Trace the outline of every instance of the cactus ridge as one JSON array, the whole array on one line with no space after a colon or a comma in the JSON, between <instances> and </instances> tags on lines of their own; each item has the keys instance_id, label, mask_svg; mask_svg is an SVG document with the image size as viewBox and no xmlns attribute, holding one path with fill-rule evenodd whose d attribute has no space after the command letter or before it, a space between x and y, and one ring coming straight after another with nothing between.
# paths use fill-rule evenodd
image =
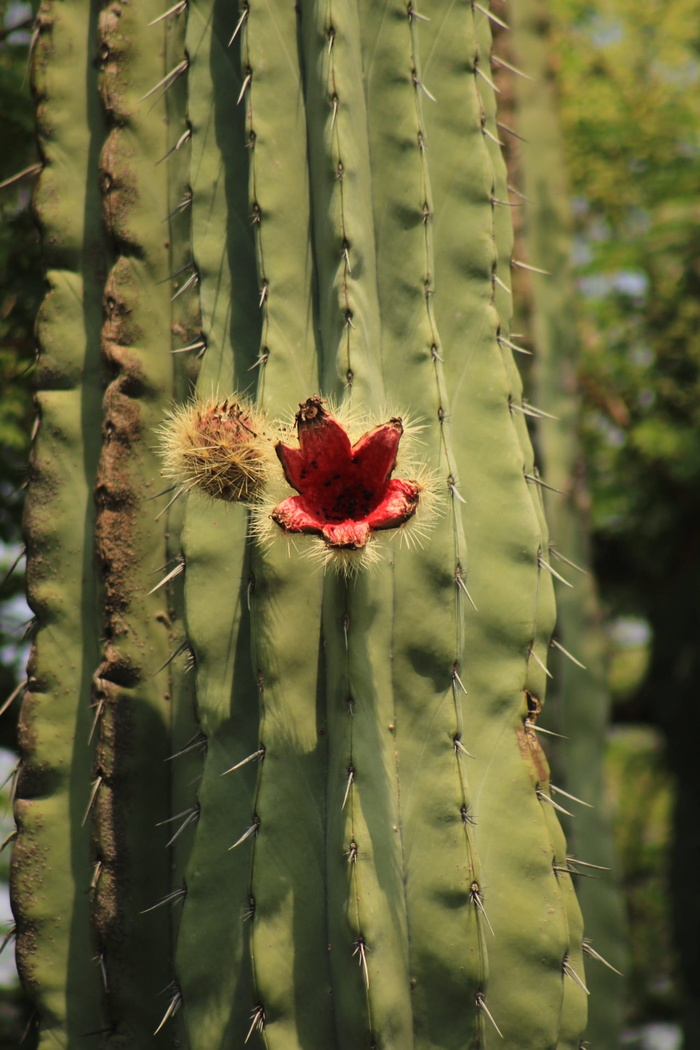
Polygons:
<instances>
[{"instance_id":1,"label":"cactus ridge","mask_svg":"<svg viewBox=\"0 0 700 1050\"><path fill-rule=\"evenodd\" d=\"M569 192L562 160L563 150L556 111L555 85L544 76L550 52L551 28L546 6L536 0L528 0L514 12L513 57L535 77L518 92L518 127L532 145L518 152L518 163L530 204L524 242L535 276L524 275L532 308L532 327L538 350L534 377L538 398L563 424L536 423L538 447L542 456L548 482L565 493L563 498L543 492L551 528L558 545L549 545L549 563L561 571L555 578L558 617L552 664L554 679L544 725L566 735L566 740L554 738L552 753L556 776L572 794L595 802L595 808L580 810L564 803L576 816L564 822L570 851L612 865L612 845L601 800L603 741L609 701L604 683L604 640L600 634L600 616L592 578L572 574L586 564L586 495L581 486L576 397L572 397L578 352L572 296L573 286L569 273L570 235ZM612 876L576 881L586 928L604 954L624 970L625 941L622 898ZM596 965L585 976L577 958L580 918L572 913L570 928L573 952L568 961L590 990L590 1015L585 1037L600 1048L617 1046L622 1023L623 987ZM585 992L565 981L568 1002L562 1017L562 1030L574 1044ZM554 283L539 277L541 262L559 278ZM586 872L568 858L562 868L574 875ZM563 589L565 577L577 587Z\"/></svg>"},{"instance_id":2,"label":"cactus ridge","mask_svg":"<svg viewBox=\"0 0 700 1050\"><path fill-rule=\"evenodd\" d=\"M197 796L203 817L196 824L175 958L175 974L182 996L188 1037L192 1050L221 1045L243 1045L250 1027L250 1013L256 998L250 956L250 926L255 905L250 903L250 857L247 848L227 849L250 825L257 770L252 760L222 778L222 774L259 749L260 729L256 682L250 659L250 627L247 611L256 584L247 552L247 515L241 505L207 502L189 500L182 544L187 558L186 631L195 656L196 714L204 745ZM198 381L198 396L207 400L234 389L253 395L258 371L248 371L259 355L261 326L253 227L247 217L250 149L241 148L246 134L244 107L233 106L242 82L238 47L227 47L234 26L219 4L194 0L186 8L186 47L189 58L187 123L176 129L178 143L191 131L180 148L187 157L191 192L192 253L199 275L200 341L206 348ZM218 580L226 595L222 608L214 609L211 596L211 580ZM220 224L211 220L216 215L225 216L223 238Z\"/></svg>"},{"instance_id":3,"label":"cactus ridge","mask_svg":"<svg viewBox=\"0 0 700 1050\"><path fill-rule=\"evenodd\" d=\"M267 1046L287 1046L291 1042L326 1045L332 1042L332 1004L327 993L329 965L325 911L317 905L326 895L322 835L324 803L323 766L324 739L319 737L316 705L302 699L316 696L321 634L321 579L306 566L288 558L283 550L255 551L251 560L257 583L251 598L252 651L261 711L260 739L266 755L259 767L253 813L261 824L251 844L250 896L257 902L251 926L251 951L256 1002L264 1009L264 1038ZM311 318L308 312L312 283L307 152L304 103L298 51L288 49L286 41L296 41L297 25L295 11L252 4L239 34L244 76L248 138L255 136L249 189L251 214L258 205L261 217L255 224L261 311L264 317L260 357L269 354L259 369L257 399L270 415L282 414L294 392L303 401L305 387L316 382L317 364ZM314 990L300 1003L298 987ZM289 820L290 812L302 819Z\"/></svg>"},{"instance_id":4,"label":"cactus ridge","mask_svg":"<svg viewBox=\"0 0 700 1050\"><path fill-rule=\"evenodd\" d=\"M36 619L19 724L19 741L22 758L16 785L15 808L16 831L11 876L18 970L41 1018L40 1047L106 1025L100 973L94 964L88 891L92 861L89 830L81 822L88 796L83 791L92 778L92 751L86 747L92 721L91 680L99 659L97 579L93 559L94 506L92 492L97 466L97 444L86 437L99 431L102 376L99 351L104 245L97 199L97 160L104 133L96 88L96 72L88 64L90 35L95 19L84 5L52 4L39 15L32 64L33 86L41 107L38 116L39 144L43 165L35 196L35 211L44 231L48 291L37 320L37 339L41 350L37 373L37 417L25 514L28 600ZM74 61L91 71L77 90L69 68Z\"/></svg>"},{"instance_id":5,"label":"cactus ridge","mask_svg":"<svg viewBox=\"0 0 700 1050\"><path fill-rule=\"evenodd\" d=\"M373 223L366 221L371 211L372 180L363 79L363 58L360 46L360 14L357 2L340 3L324 1L305 4L300 27L304 66L312 201L313 239L322 364L320 379L324 393L359 401L364 407L377 409L384 399L381 365L381 340Z\"/></svg>"},{"instance_id":6,"label":"cactus ridge","mask_svg":"<svg viewBox=\"0 0 700 1050\"><path fill-rule=\"evenodd\" d=\"M198 321L197 300L187 293L196 286L189 251L188 215L169 206L184 193L182 165L156 166L163 149L164 116L183 118L185 95L180 80L188 66L182 51L182 27L168 24L155 30L143 27L159 11L155 3L133 14L107 7L100 14L97 40L101 58L101 96L109 129L101 157L104 217L113 255L105 287L105 318L101 341L104 360L112 376L102 405L104 442L98 467L96 537L104 587L104 653L98 674L95 776L90 812L98 864L92 897L92 912L109 1013L120 1031L134 1045L149 1045L163 1010L154 995L171 979L174 934L179 914L162 909L144 920L140 917L167 888L180 883L190 840L185 833L200 811L179 776L186 777L189 763L183 762L153 784L141 758L148 751L151 763L172 753L171 738L192 734L192 690L184 672L170 662L171 645L183 649L181 614L182 582L174 569L147 595L138 592L139 569L174 558L178 569L180 508L176 506L157 522L145 497L154 482L156 459L141 438L161 418L172 396L187 389L182 360L166 354L171 345L187 340ZM132 38L146 31L160 35L164 50L131 47ZM141 844L157 834L161 850L146 855ZM130 793L138 793L140 806L129 805ZM170 210L165 244L162 221ZM169 666L167 685L158 673Z\"/></svg>"},{"instance_id":7,"label":"cactus ridge","mask_svg":"<svg viewBox=\"0 0 700 1050\"><path fill-rule=\"evenodd\" d=\"M373 155L383 160L381 177L375 180L374 208L377 226L385 375L427 423L423 436L439 469L449 504L449 515L431 536L429 555L414 557L403 551L397 557L394 578L393 676L396 699L397 766L400 779L401 830L406 866L406 884L416 1045L452 1044L449 1018L459 1012L463 1019L459 1046L480 1038L481 1017L476 998L486 986L486 926L482 912L473 905L469 889L479 876L472 836L471 795L467 778L461 686L463 618L470 605L466 590L467 555L461 521L458 476L450 439L450 407L442 370L443 347L433 305L436 284L432 255L434 208L430 176L431 142L426 130L428 110L439 105L439 91L421 69L418 49L430 27L400 5L393 7L391 20L382 21L368 5L363 6L363 34L373 57L373 77L368 84L370 132ZM420 607L431 627L420 631L420 675L416 674L415 612ZM446 857L445 869L430 869L416 861L422 852ZM464 901L464 925L450 922L450 902ZM448 957L457 955L464 967L457 981L450 975ZM426 706L424 674L430 673L435 698ZM387 96L385 101L373 95L375 82ZM430 740L429 754L414 744ZM453 869L461 873L456 883L448 873Z\"/></svg>"},{"instance_id":8,"label":"cactus ridge","mask_svg":"<svg viewBox=\"0 0 700 1050\"><path fill-rule=\"evenodd\" d=\"M538 985L554 1006L552 1016L546 1015L549 1035L543 1029L539 1038L555 1040L560 1010L570 991L562 977L561 961L576 943L575 914L569 911L570 902L567 888L562 888L550 865L562 860L557 841L552 835L552 825L558 826L548 793L549 773L545 759L533 734L528 735L528 747L522 747L521 722L528 712L521 690L513 690L513 709L519 755L528 771L522 787L531 791L529 806L534 802L541 812L539 822L543 856L549 855L550 863L540 865L540 884L557 920L549 934L547 970L551 976ZM543 696L543 675L547 674L544 657L554 622L552 580L550 574L542 570L542 551L548 549L547 535L538 476L523 415L511 411L510 415L521 452L525 494L531 506L528 545L536 577L534 610L527 616L531 626L525 645L525 695ZM497 336L506 372L508 406L522 402L522 385L508 345L502 341L510 335L511 302L506 283L496 279L498 271L509 272L512 253L512 233L506 210L492 202L508 198L503 160L496 142L498 136L493 95L480 87L483 77L476 81L484 115L484 142L491 159L494 180L490 188L495 240L498 253L494 268L493 299L500 318ZM496 937L491 954L494 977L490 990L490 1000L505 1040L517 1039L527 1013L527 986L520 987L506 967L501 945ZM491 781L486 791L479 789L484 801L484 815L501 810L499 787ZM490 29L487 19L476 16L478 52L487 53L490 46ZM498 930L501 921L501 903L497 896L491 918ZM482 857L489 856L488 846L481 841L477 827L477 839ZM532 1017L528 1022L540 1027L543 1019ZM511 850L516 851L517 836L509 840ZM517 895L506 906L515 907ZM489 867L485 864L486 875L490 884ZM526 907L524 895L520 907Z\"/></svg>"}]
</instances>

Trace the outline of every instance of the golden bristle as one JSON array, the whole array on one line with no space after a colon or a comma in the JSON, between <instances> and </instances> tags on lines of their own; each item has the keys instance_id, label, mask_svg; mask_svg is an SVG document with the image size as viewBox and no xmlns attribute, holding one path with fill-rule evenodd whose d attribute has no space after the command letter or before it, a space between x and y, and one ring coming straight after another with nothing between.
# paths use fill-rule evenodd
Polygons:
<instances>
[{"instance_id":1,"label":"golden bristle","mask_svg":"<svg viewBox=\"0 0 700 1050\"><path fill-rule=\"evenodd\" d=\"M163 476L179 483L184 489L198 491L212 498L232 502L254 503L259 501L269 477L276 464L273 440L268 436L263 414L245 399L232 396L222 400L213 398L193 401L175 408L161 427L161 453L164 461Z\"/></svg>"}]
</instances>

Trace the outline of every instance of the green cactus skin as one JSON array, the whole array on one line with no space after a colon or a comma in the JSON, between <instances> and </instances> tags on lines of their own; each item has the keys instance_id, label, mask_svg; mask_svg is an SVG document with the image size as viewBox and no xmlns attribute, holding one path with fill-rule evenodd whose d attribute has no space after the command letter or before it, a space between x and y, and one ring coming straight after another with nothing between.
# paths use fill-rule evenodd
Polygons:
<instances>
[{"instance_id":1,"label":"green cactus skin","mask_svg":"<svg viewBox=\"0 0 700 1050\"><path fill-rule=\"evenodd\" d=\"M408 939L394 739L390 727L396 721L389 654L392 642L392 584L388 565L380 565L370 577L347 582L329 578L324 591L324 627L328 753L327 826L328 930L337 1046L412 1045L411 996L407 949ZM363 87L362 11L359 4L313 3L301 13L313 195L315 265L317 274L324 389L370 411L380 412L385 398L380 356L381 332L373 222L371 218L374 171L370 163L367 101Z\"/></svg>"},{"instance_id":2,"label":"green cactus skin","mask_svg":"<svg viewBox=\"0 0 700 1050\"><path fill-rule=\"evenodd\" d=\"M93 563L94 507L92 493L99 450L101 384L100 339L104 244L100 214L97 166L104 130L94 72L75 85L74 67L88 69L88 30L96 27L87 5L57 3L42 14L34 58L34 85L38 106L38 127L44 164L34 205L44 232L48 291L36 324L40 351L36 398L40 424L33 449L25 524L28 557L27 590L37 623L20 721L21 764L14 809L18 832L13 854L11 878L17 927L17 965L42 1022L37 1045L58 1047L108 1023L102 1007L102 983L91 937L89 888L91 867L90 828L83 824L94 757L87 743L92 721L90 682L100 659L96 575Z\"/></svg>"},{"instance_id":3,"label":"green cactus skin","mask_svg":"<svg viewBox=\"0 0 700 1050\"><path fill-rule=\"evenodd\" d=\"M290 1027L304 1032L307 1045L333 1045L327 983L328 955L324 898L323 815L325 764L314 757L320 743L315 698L320 656L321 579L319 570L288 556L287 547L249 554L241 508L192 505L186 534L188 627L198 666L198 713L209 744L200 797L202 814L189 872L177 964L192 1047L240 1046L251 1030L258 1002L265 1006L265 1039L271 1045L292 1045ZM199 385L205 394L222 379L242 390L257 378L258 403L272 416L285 414L319 384L312 320L306 141L299 69L289 43L297 37L294 10L259 4L240 25L235 48L226 48L237 21L218 20L211 5L197 4L190 14L188 31L193 149L194 246L203 283L203 323L208 349ZM222 175L248 191L231 223L234 253L230 272L218 226L211 235L197 216L215 198ZM228 579L239 603L229 634L211 631L220 614L210 599L212 578ZM212 112L238 134L220 136L218 152L198 153L198 134L208 135ZM222 778L221 772L264 748L264 760L249 763ZM240 318L253 313L243 338L230 318ZM220 823L209 816L224 810L227 842L222 844ZM231 287L222 299L205 296L208 281L210 288ZM318 991L304 1000L299 997L300 983ZM220 542L212 534L212 516L221 527ZM253 667L245 666L246 649L252 645ZM259 830L228 850L258 822ZM192 952L193 943L206 945L206 954ZM290 948L291 936L300 944L295 958ZM241 96L232 122L230 102ZM228 319L219 307L222 300L232 312ZM232 665L230 652L242 654Z\"/></svg>"},{"instance_id":4,"label":"green cactus skin","mask_svg":"<svg viewBox=\"0 0 700 1050\"><path fill-rule=\"evenodd\" d=\"M531 146L519 151L526 196L533 202L528 209L525 236L532 262L557 274L556 281L536 276L530 281L536 351L535 370L536 404L546 406L559 422L544 421L538 428L538 444L544 460L547 479L566 496L545 495L554 548L581 567L589 566L589 553L582 523L586 517L586 496L577 439L576 362L579 355L574 319L573 280L569 273L571 224L561 142L552 87L547 81L549 58L547 9L537 0L526 0L513 9L511 20L520 65L525 65L533 80L518 85L518 124ZM575 817L565 822L570 852L584 861L614 867L612 839L605 810L603 755L610 700L605 686L605 641L601 628L601 614L593 580L560 562L555 566L575 587L567 587L557 582L557 638L585 667L585 671L560 653L553 653L552 670L554 675L545 725L567 737L551 743L558 782L572 794L587 801L593 808L574 806ZM595 950L619 970L625 972L625 928L622 898L613 873L598 879L582 879L577 889L588 935ZM624 982L592 961L585 980L591 992L587 1037L593 1046L612 1049L618 1046L623 1017Z\"/></svg>"},{"instance_id":5,"label":"green cactus skin","mask_svg":"<svg viewBox=\"0 0 700 1050\"><path fill-rule=\"evenodd\" d=\"M480 435L495 433L497 403L505 410L521 401L521 385L507 344L500 342L501 370L493 356L497 346L491 341L450 383L481 390L471 411L460 413L460 447L465 452L460 468L463 490L469 497L467 533L471 555L470 589L480 614L467 620L466 651L479 653L479 660L465 666L467 720L472 728L476 761L471 776L477 826L476 835L489 917L496 934L489 946L489 1004L507 1045L522 1046L524 1036L535 1045L556 1045L559 1034L559 1010L570 990L562 970L563 957L574 949L566 906L552 863L563 862L549 833L548 772L532 749L518 746L525 708L523 689L541 699L544 691L543 664L554 618L551 581L540 565L541 552L547 548L539 485L534 480L537 476L522 414L512 411L497 458L487 461ZM500 283L509 287L512 237L504 206L493 203L493 228L496 247L493 298L500 320L500 337L509 338L510 297ZM484 115L484 145L492 160L493 174L483 191L496 202L508 199L503 162L497 144L493 96L478 73L475 80ZM488 78L483 57L489 54L489 26L485 17L476 15L472 52ZM455 231L463 228L456 200L440 253L445 258L458 258ZM522 580L517 591L497 582L506 565L508 580ZM521 539L517 547L507 540L501 549L493 537L497 533ZM500 502L493 487L502 492L511 476L509 503ZM502 1044L491 1029L486 1036L487 1045ZM507 634L511 641L508 655L500 648ZM506 800L505 791L521 798L515 804ZM495 517L490 522L486 505L488 498ZM537 959L532 958L532 944L538 943ZM531 894L535 885L536 906L533 912ZM448 157L460 155L456 143ZM532 1000L532 986L538 989L537 1001Z\"/></svg>"},{"instance_id":6,"label":"green cactus skin","mask_svg":"<svg viewBox=\"0 0 700 1050\"><path fill-rule=\"evenodd\" d=\"M101 17L102 95L113 122L103 152L106 226L115 252L106 281L103 351L112 370L105 398L102 451L95 463L100 509L95 527L104 583L105 652L94 656L101 680L96 766L83 772L81 794L97 783L90 814L101 860L92 908L93 934L107 973L105 1045L185 1044L193 1050L331 1050L472 1050L574 1046L586 995L562 965L581 975L579 916L564 865L565 854L542 753L523 725L527 691L543 699L545 656L554 616L551 581L537 559L547 549L540 494L524 421L509 408L522 394L507 343L511 297L498 285L510 254L508 224L491 199L505 196L488 84L488 21L468 0L419 14L402 0L387 3L258 0L235 11L210 0L193 0L150 29L145 25L162 12L107 6ZM163 679L145 677L179 647L178 586L169 601L139 585L164 551L179 552L176 514L166 535L144 501L156 491L158 468L145 434L184 391L166 351L192 347L174 360L195 357L206 344L198 391L249 393L269 417L290 420L297 404L319 391L377 418L407 411L423 425L421 454L438 476L445 506L422 549L391 546L380 563L347 579L304 557L305 538L258 543L244 507L189 499L182 538L186 638L196 663L195 725L185 710L191 692L178 667L167 698ZM172 857L154 827L165 813L183 826ZM165 101L134 103L160 82L171 86ZM182 921L166 907L139 914L174 890ZM127 577L117 530L126 535L134 572ZM166 235L160 199L176 211ZM156 282L188 264L172 286ZM200 779L189 785L184 771L195 764ZM170 999L154 997L172 979Z\"/></svg>"},{"instance_id":7,"label":"green cactus skin","mask_svg":"<svg viewBox=\"0 0 700 1050\"><path fill-rule=\"evenodd\" d=\"M247 518L242 507L221 503L214 506L194 498L188 502L183 544L187 562L187 634L196 658L197 715L207 752L197 793L201 813L186 878L187 893L176 952L176 974L186 1007L185 1020L193 1050L244 1043L255 998L250 957L249 850L229 848L250 824L257 774L255 760L222 778L221 773L259 751L259 717L256 680L250 659L250 621L247 613L250 573L246 550ZM248 205L249 151L245 149L245 108L234 104L242 85L238 47L226 47L238 17L217 5L196 1L188 9L187 23L189 144L192 199L192 249L200 277L200 302L207 349L198 383L204 394L252 385L257 371L247 372L260 352L262 326L253 228ZM188 129L184 122L169 131L173 145ZM212 580L225 599L212 602Z\"/></svg>"},{"instance_id":8,"label":"green cactus skin","mask_svg":"<svg viewBox=\"0 0 700 1050\"><path fill-rule=\"evenodd\" d=\"M415 1046L479 1046L487 1021L476 1005L476 995L486 992L487 942L491 939L481 913L470 897L470 887L481 878L473 842L468 756L459 747L472 748L463 717L461 676L464 672L464 619L474 611L456 579L465 578L469 567L458 498L450 493L448 481L460 484L451 432L450 391L443 363L445 344L433 311L435 271L433 231L441 208L431 189L433 141L430 124L432 102L423 88L438 96L450 86L456 70L445 54L429 76L421 66L420 57L437 40L455 34L461 46L472 17L467 7L429 23L407 18L404 6L393 5L387 17L367 3L362 8L364 47L373 58L367 89L371 155L379 160L373 185L385 382L394 404L407 406L425 427L421 435L431 463L438 466L447 509L431 534L425 551L396 550L394 574L393 678L396 751L409 939L409 971L413 986ZM445 859L444 865L431 863L436 855Z\"/></svg>"},{"instance_id":9,"label":"green cactus skin","mask_svg":"<svg viewBox=\"0 0 700 1050\"><path fill-rule=\"evenodd\" d=\"M167 279L173 255L166 218L170 198L168 168L157 164L167 148L164 100L139 102L163 77L164 56L156 45L165 27L152 28L152 43L148 45L147 24L161 13L159 5L141 5L138 12L112 4L101 11L98 40L102 62L101 95L111 126L101 157L105 222L115 250L106 285L102 350L113 378L106 389L103 407L103 446L98 470L96 538L104 585L104 656L98 671L101 709L97 724L96 785L92 810L99 868L95 880L93 912L115 1038L131 1046L151 1046L164 1007L157 997L172 978L172 926L177 913L167 907L142 915L180 882L178 850L188 839L174 835L193 810L174 808L169 774L184 774L183 764L162 765L172 753L171 726L181 720L178 695L171 692L167 675L155 674L171 653L169 594L162 587L149 594L144 579L162 565L168 550L163 519L158 521L148 497L157 495L159 462L148 438L168 407L173 393L172 323L182 318L172 311L171 298L188 294L188 270L172 282ZM154 764L167 771L153 778ZM167 842L178 843L172 855Z\"/></svg>"},{"instance_id":10,"label":"green cactus skin","mask_svg":"<svg viewBox=\"0 0 700 1050\"><path fill-rule=\"evenodd\" d=\"M321 659L321 576L298 557L290 557L285 544L254 552L251 561L256 586L251 593L252 656L260 709L260 744L267 750L258 770L255 797L236 836L255 819L261 821L257 834L240 847L250 856L249 894L255 901L255 914L249 925L255 998L245 1014L259 1017L258 1040L269 1047L333 1045L333 1020L328 978L329 958L325 890L324 826L326 806L324 747L317 711L318 672ZM270 4L252 5L240 34L247 140L255 136L250 158L249 213L259 214L256 230L257 271L263 326L258 357L265 359L258 369L257 402L273 417L290 411L318 381L312 299L312 260L309 239L309 179L299 54L288 49L296 43L297 17L291 5Z\"/></svg>"},{"instance_id":11,"label":"green cactus skin","mask_svg":"<svg viewBox=\"0 0 700 1050\"><path fill-rule=\"evenodd\" d=\"M476 757L469 769L485 906L495 935L488 940L489 966L488 1006L504 1037L502 1041L490 1025L485 1030L486 1045L555 1046L559 1036L559 1015L565 991L562 959L571 946L560 886L551 866L557 855L548 828L550 807L536 793L548 794L547 772L520 743L526 691L543 698L545 677L542 669L554 615L551 582L539 566L538 556L546 546L539 491L532 456L522 417L508 408L520 400L520 382L508 346L496 337L509 338L510 297L497 281L509 286L511 242L505 207L490 202L507 199L504 167L496 142L493 97L483 76L473 73L469 92L434 88L439 104L425 112L437 122L426 150L434 198L449 202L442 222L433 220L436 265L434 302L451 399L459 398L460 411L451 413L451 427L458 458L460 492L468 502L463 512L469 551L469 590L479 612L465 618L464 698L467 745ZM472 33L459 47L488 76L489 32L488 19L475 11ZM484 231L483 240L473 244L460 234L470 226ZM448 346L466 347L462 354L446 351ZM427 64L426 83L437 83ZM454 114L463 113L466 127L460 127ZM447 39L459 41L457 34L442 33Z\"/></svg>"},{"instance_id":12,"label":"green cactus skin","mask_svg":"<svg viewBox=\"0 0 700 1050\"><path fill-rule=\"evenodd\" d=\"M48 250L49 290L38 325L41 349L38 401L42 422L34 457L35 478L29 495L26 527L30 554L30 595L39 623L31 665L36 668L22 711L22 762L17 804L18 838L13 867L13 900L18 926L18 959L28 986L35 985L40 1046L75 1046L91 1032L110 1045L150 1046L163 1008L156 996L172 977L173 914L164 908L146 918L141 914L181 882L186 845L164 849L173 828L155 826L180 808L187 781L173 782L167 765L156 779L149 770L171 753L170 732L180 737L194 728L190 688L176 664L164 671L170 653L182 645L176 598L163 588L147 597L178 526L174 516L158 523L148 498L161 488L150 434L174 395L173 369L182 370L168 350L185 338L193 305L171 304L167 278L174 249L166 224L169 197L184 191L175 168L152 174L163 149L165 104L137 111L137 99L162 78L163 55L129 46L147 29L148 10L135 16L112 4L98 13L85 4L59 2L44 11L34 65L34 87L42 100L45 167L36 203ZM83 72L84 93L75 90L76 70ZM47 551L54 553L56 570L47 571Z\"/></svg>"}]
</instances>

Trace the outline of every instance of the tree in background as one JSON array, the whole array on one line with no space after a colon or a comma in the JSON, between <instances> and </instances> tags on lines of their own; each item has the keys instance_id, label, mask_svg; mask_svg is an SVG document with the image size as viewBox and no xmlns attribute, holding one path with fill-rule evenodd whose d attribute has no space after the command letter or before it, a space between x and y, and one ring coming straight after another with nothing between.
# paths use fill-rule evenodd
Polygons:
<instances>
[{"instance_id":1,"label":"tree in background","mask_svg":"<svg viewBox=\"0 0 700 1050\"><path fill-rule=\"evenodd\" d=\"M552 51L559 57L558 79L569 166L579 214L579 255L584 317L585 357L581 375L585 396L584 430L591 483L596 566L610 614L642 616L650 626L652 640L649 673L617 713L619 719L650 722L663 730L677 790L671 873L675 933L683 991L686 1046L696 1046L700 1038L700 903L695 887L700 851L700 767L695 756L696 682L698 667L700 542L700 208L696 195L700 176L700 100L698 96L700 11L690 0L643 5L627 0L552 0L559 27ZM658 977L664 973L664 960L657 955Z\"/></svg>"},{"instance_id":2,"label":"tree in background","mask_svg":"<svg viewBox=\"0 0 700 1050\"><path fill-rule=\"evenodd\" d=\"M8 545L0 554L0 581L10 566L20 542L21 512L21 487L24 481L34 412L31 403L31 376L34 360L34 318L43 292L38 235L29 207L37 157L34 133L33 105L25 79L29 42L31 38L31 10L28 5L9 4L4 0L0 5L0 82L2 86L0 109L0 141L4 144L0 159L0 397L0 544ZM0 653L5 654L0 665L0 695L7 697L17 684L15 662L11 657L20 626L10 612L0 618ZM22 590L21 572L4 581L1 595L3 603L10 603ZM0 745L13 746L15 720L14 714L0 721ZM26 173L23 177L15 178L20 171Z\"/></svg>"},{"instance_id":3,"label":"tree in background","mask_svg":"<svg viewBox=\"0 0 700 1050\"><path fill-rule=\"evenodd\" d=\"M34 109L26 77L28 52L33 30L31 6L0 0L0 141L3 145L0 155L0 583L0 704L15 693L23 667L24 647L21 643L24 627L21 620L23 581L19 571L4 579L21 547L22 492L34 413L31 398L31 384L34 359L34 318L43 293L38 232L30 211L30 204L37 157L34 130ZM18 987L0 989L0 1049L15 1050L29 1021L28 1008ZM19 704L16 698L0 719L0 747L14 748ZM0 857L0 881L7 883L9 848ZM2 797L9 808L7 783ZM4 952L13 951L11 939ZM23 170L26 174L18 179L13 178Z\"/></svg>"}]
</instances>

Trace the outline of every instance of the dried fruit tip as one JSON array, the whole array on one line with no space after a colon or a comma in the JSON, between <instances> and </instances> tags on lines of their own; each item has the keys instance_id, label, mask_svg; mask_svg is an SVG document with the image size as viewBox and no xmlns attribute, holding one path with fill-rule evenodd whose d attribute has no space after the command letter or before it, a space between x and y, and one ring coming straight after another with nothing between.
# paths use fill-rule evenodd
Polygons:
<instances>
[{"instance_id":1,"label":"dried fruit tip","mask_svg":"<svg viewBox=\"0 0 700 1050\"><path fill-rule=\"evenodd\" d=\"M161 427L162 441L161 448L164 461L163 476L177 481L187 490L196 489L213 498L233 502L259 502L274 463L273 444L266 434L263 416L246 400L232 396L222 401L212 399L191 402L175 409Z\"/></svg>"},{"instance_id":2,"label":"dried fruit tip","mask_svg":"<svg viewBox=\"0 0 700 1050\"><path fill-rule=\"evenodd\" d=\"M330 548L358 551L364 549L373 532L398 528L407 522L416 512L422 488L417 482L390 477L395 467L399 443L403 432L402 422L398 417L369 431L352 445L346 430L328 411L323 400L316 395L301 404L296 419L299 449L279 442L274 446L288 482L300 494L288 498L274 508L270 517L286 532L320 535Z\"/></svg>"}]
</instances>

